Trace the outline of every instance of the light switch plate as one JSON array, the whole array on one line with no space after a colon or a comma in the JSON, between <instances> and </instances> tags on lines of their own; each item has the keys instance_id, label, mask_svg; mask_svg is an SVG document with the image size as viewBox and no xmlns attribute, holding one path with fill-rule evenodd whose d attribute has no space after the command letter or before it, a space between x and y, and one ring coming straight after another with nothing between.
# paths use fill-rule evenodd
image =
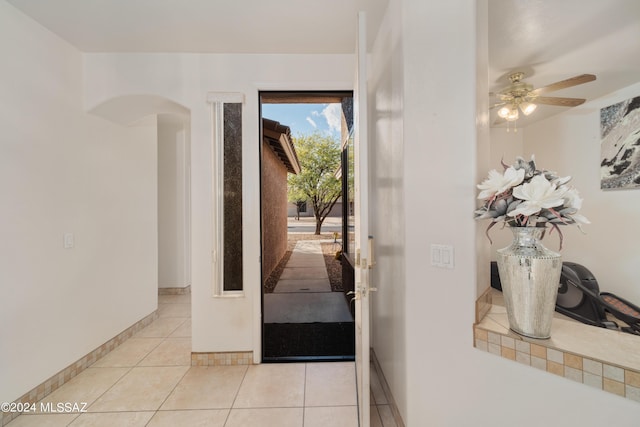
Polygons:
<instances>
[{"instance_id":1,"label":"light switch plate","mask_svg":"<svg viewBox=\"0 0 640 427\"><path fill-rule=\"evenodd\" d=\"M63 245L65 249L69 249L74 247L74 234L72 233L64 233L63 238Z\"/></svg>"},{"instance_id":2,"label":"light switch plate","mask_svg":"<svg viewBox=\"0 0 640 427\"><path fill-rule=\"evenodd\" d=\"M454 268L454 250L453 246L449 245L435 244L431 244L431 265L436 267L452 269Z\"/></svg>"}]
</instances>

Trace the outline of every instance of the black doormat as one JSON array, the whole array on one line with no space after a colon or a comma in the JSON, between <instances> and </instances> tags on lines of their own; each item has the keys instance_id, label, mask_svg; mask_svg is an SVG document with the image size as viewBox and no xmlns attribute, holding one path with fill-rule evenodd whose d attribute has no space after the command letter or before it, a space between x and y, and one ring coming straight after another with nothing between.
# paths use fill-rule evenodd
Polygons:
<instances>
[{"instance_id":1,"label":"black doormat","mask_svg":"<svg viewBox=\"0 0 640 427\"><path fill-rule=\"evenodd\" d=\"M338 357L353 356L355 352L355 335L354 322L342 322L338 323L265 323L263 330L263 358L312 357Z\"/></svg>"}]
</instances>

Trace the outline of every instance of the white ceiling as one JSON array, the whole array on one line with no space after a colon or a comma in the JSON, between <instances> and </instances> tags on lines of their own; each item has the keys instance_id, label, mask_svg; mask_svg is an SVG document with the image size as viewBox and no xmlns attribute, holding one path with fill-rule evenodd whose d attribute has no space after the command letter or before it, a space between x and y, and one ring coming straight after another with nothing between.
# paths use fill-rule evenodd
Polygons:
<instances>
[{"instance_id":1,"label":"white ceiling","mask_svg":"<svg viewBox=\"0 0 640 427\"><path fill-rule=\"evenodd\" d=\"M317 53L352 53L355 45L354 28L358 11L365 10L373 26L380 22L388 0L46 0L6 0L10 3L82 51L89 52L188 52L211 53Z\"/></svg>"},{"instance_id":2,"label":"white ceiling","mask_svg":"<svg viewBox=\"0 0 640 427\"><path fill-rule=\"evenodd\" d=\"M491 92L496 92L509 84L508 75L514 71L525 71L525 80L536 88L582 74L596 74L596 81L543 95L548 96L574 97L592 100L640 81L640 0L489 0L489 83ZM522 127L546 117L566 111L566 107L540 105L531 116L517 121L517 126ZM492 120L496 117L493 111Z\"/></svg>"},{"instance_id":3,"label":"white ceiling","mask_svg":"<svg viewBox=\"0 0 640 427\"><path fill-rule=\"evenodd\" d=\"M6 0L84 52L192 52L215 53L350 53L354 50L355 16L358 9L367 11L370 29L377 28L389 0L201 0ZM640 0L489 0L489 89L495 92L508 85L507 75L513 71L525 71L525 81L539 87L585 73L598 75L596 81L546 95L594 99L640 81ZM566 108L541 105L533 115L517 121L519 127L566 110ZM375 31L369 30L370 42Z\"/></svg>"}]
</instances>

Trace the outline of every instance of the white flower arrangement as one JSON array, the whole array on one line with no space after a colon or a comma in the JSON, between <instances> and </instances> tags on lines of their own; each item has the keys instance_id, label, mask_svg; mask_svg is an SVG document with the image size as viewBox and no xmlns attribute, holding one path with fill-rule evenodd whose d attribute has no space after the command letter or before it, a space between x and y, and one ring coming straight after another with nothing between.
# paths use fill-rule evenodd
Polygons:
<instances>
[{"instance_id":1,"label":"white flower arrangement","mask_svg":"<svg viewBox=\"0 0 640 427\"><path fill-rule=\"evenodd\" d=\"M475 219L490 219L491 221L487 229L487 237L490 229L498 223L515 227L544 227L548 224L560 234L560 248L562 248L562 234L558 226L576 224L579 229L581 225L590 223L585 217L577 213L582 206L582 201L576 189L567 185L571 177L558 177L554 172L543 170L537 170L533 155L529 162L518 156L514 165L510 166L502 163L504 170L503 174L493 169L489 173L487 179L477 186L480 191L478 198L484 200L483 206L475 212Z\"/></svg>"}]
</instances>

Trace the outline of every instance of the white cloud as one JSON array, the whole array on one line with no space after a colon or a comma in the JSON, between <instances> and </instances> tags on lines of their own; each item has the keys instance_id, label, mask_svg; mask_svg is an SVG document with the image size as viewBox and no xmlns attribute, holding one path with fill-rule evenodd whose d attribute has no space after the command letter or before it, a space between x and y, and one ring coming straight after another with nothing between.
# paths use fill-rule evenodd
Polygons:
<instances>
[{"instance_id":1,"label":"white cloud","mask_svg":"<svg viewBox=\"0 0 640 427\"><path fill-rule=\"evenodd\" d=\"M310 123L313 128L317 128L317 125L314 120L313 120L309 117L306 118L306 119L308 123Z\"/></svg>"},{"instance_id":2,"label":"white cloud","mask_svg":"<svg viewBox=\"0 0 640 427\"><path fill-rule=\"evenodd\" d=\"M325 117L330 131L339 132L341 131L341 121L342 113L341 104L329 104L322 110L321 114Z\"/></svg>"},{"instance_id":3,"label":"white cloud","mask_svg":"<svg viewBox=\"0 0 640 427\"><path fill-rule=\"evenodd\" d=\"M312 116L319 117L320 117L320 113L317 111L315 110L311 112Z\"/></svg>"}]
</instances>

